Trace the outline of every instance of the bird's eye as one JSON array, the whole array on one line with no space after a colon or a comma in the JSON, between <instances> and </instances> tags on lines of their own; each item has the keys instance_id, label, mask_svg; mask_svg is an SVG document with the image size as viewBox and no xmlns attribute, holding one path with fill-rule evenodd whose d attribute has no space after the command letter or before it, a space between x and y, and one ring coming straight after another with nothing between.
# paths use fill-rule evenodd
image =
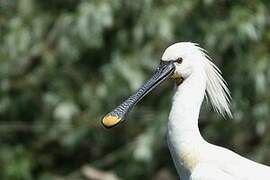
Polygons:
<instances>
[{"instance_id":1,"label":"bird's eye","mask_svg":"<svg viewBox=\"0 0 270 180\"><path fill-rule=\"evenodd\" d=\"M175 62L179 63L180 65L182 63L183 59L184 58L180 57L176 59Z\"/></svg>"}]
</instances>

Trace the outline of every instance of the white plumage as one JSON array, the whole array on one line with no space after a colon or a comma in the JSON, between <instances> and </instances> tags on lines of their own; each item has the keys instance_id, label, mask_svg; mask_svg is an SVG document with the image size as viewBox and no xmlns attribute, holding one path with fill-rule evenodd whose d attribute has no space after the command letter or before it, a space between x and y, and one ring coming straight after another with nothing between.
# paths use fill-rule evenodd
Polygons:
<instances>
[{"instance_id":1,"label":"white plumage","mask_svg":"<svg viewBox=\"0 0 270 180\"><path fill-rule=\"evenodd\" d=\"M166 49L162 57L162 61L170 61L182 58L182 63L174 63L175 67L175 74L184 78L184 80L181 85L177 87L174 95L168 123L168 145L177 170L181 180L270 180L270 167L249 160L227 149L210 144L203 139L199 131L198 124L198 119L201 105L206 94L215 110L224 116L226 114L231 117L230 104L230 96L229 91L219 69L211 62L210 58L206 55L205 51L196 44L188 42L182 42L174 44Z\"/></svg>"}]
</instances>

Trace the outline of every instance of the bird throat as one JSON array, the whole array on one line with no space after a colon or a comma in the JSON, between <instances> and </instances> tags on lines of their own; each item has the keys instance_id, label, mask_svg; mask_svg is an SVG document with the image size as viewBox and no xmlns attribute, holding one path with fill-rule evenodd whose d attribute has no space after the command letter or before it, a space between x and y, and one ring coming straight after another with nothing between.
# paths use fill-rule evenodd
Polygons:
<instances>
[{"instance_id":1,"label":"bird throat","mask_svg":"<svg viewBox=\"0 0 270 180\"><path fill-rule=\"evenodd\" d=\"M184 78L177 73L175 73L171 76L172 80L173 78L177 86L181 85L184 80Z\"/></svg>"}]
</instances>

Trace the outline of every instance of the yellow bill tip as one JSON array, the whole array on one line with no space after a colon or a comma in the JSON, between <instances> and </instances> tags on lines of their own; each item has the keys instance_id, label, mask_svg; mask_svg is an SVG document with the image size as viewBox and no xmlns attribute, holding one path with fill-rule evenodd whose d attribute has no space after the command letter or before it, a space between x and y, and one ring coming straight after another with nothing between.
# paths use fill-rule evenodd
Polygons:
<instances>
[{"instance_id":1,"label":"yellow bill tip","mask_svg":"<svg viewBox=\"0 0 270 180\"><path fill-rule=\"evenodd\" d=\"M107 115L109 116L105 116L102 120L102 124L107 128L110 128L114 126L119 123L121 119L117 116Z\"/></svg>"}]
</instances>

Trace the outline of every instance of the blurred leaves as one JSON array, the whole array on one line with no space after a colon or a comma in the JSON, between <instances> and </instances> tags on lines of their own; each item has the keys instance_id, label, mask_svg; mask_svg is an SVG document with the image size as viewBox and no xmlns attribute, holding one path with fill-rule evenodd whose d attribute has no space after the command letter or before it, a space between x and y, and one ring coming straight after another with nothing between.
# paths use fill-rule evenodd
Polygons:
<instances>
[{"instance_id":1,"label":"blurred leaves","mask_svg":"<svg viewBox=\"0 0 270 180\"><path fill-rule=\"evenodd\" d=\"M129 0L70 0L66 1L0 0L0 143L0 179L90 179L96 174L121 179L176 179L175 172L166 144L166 124L170 106L172 83L165 83L145 98L132 112L128 122L115 129L107 131L100 124L100 118L112 109L141 85L150 75L163 51L168 45L178 41L190 41L198 43L207 50L216 63L222 70L232 92L234 119L224 121L209 108L203 108L200 124L203 136L211 142L228 147L252 159L269 164L270 160L270 111L269 107L270 99L269 89L270 85L270 53L269 2L257 0L238 1L188 0L177 1Z\"/></svg>"}]
</instances>

